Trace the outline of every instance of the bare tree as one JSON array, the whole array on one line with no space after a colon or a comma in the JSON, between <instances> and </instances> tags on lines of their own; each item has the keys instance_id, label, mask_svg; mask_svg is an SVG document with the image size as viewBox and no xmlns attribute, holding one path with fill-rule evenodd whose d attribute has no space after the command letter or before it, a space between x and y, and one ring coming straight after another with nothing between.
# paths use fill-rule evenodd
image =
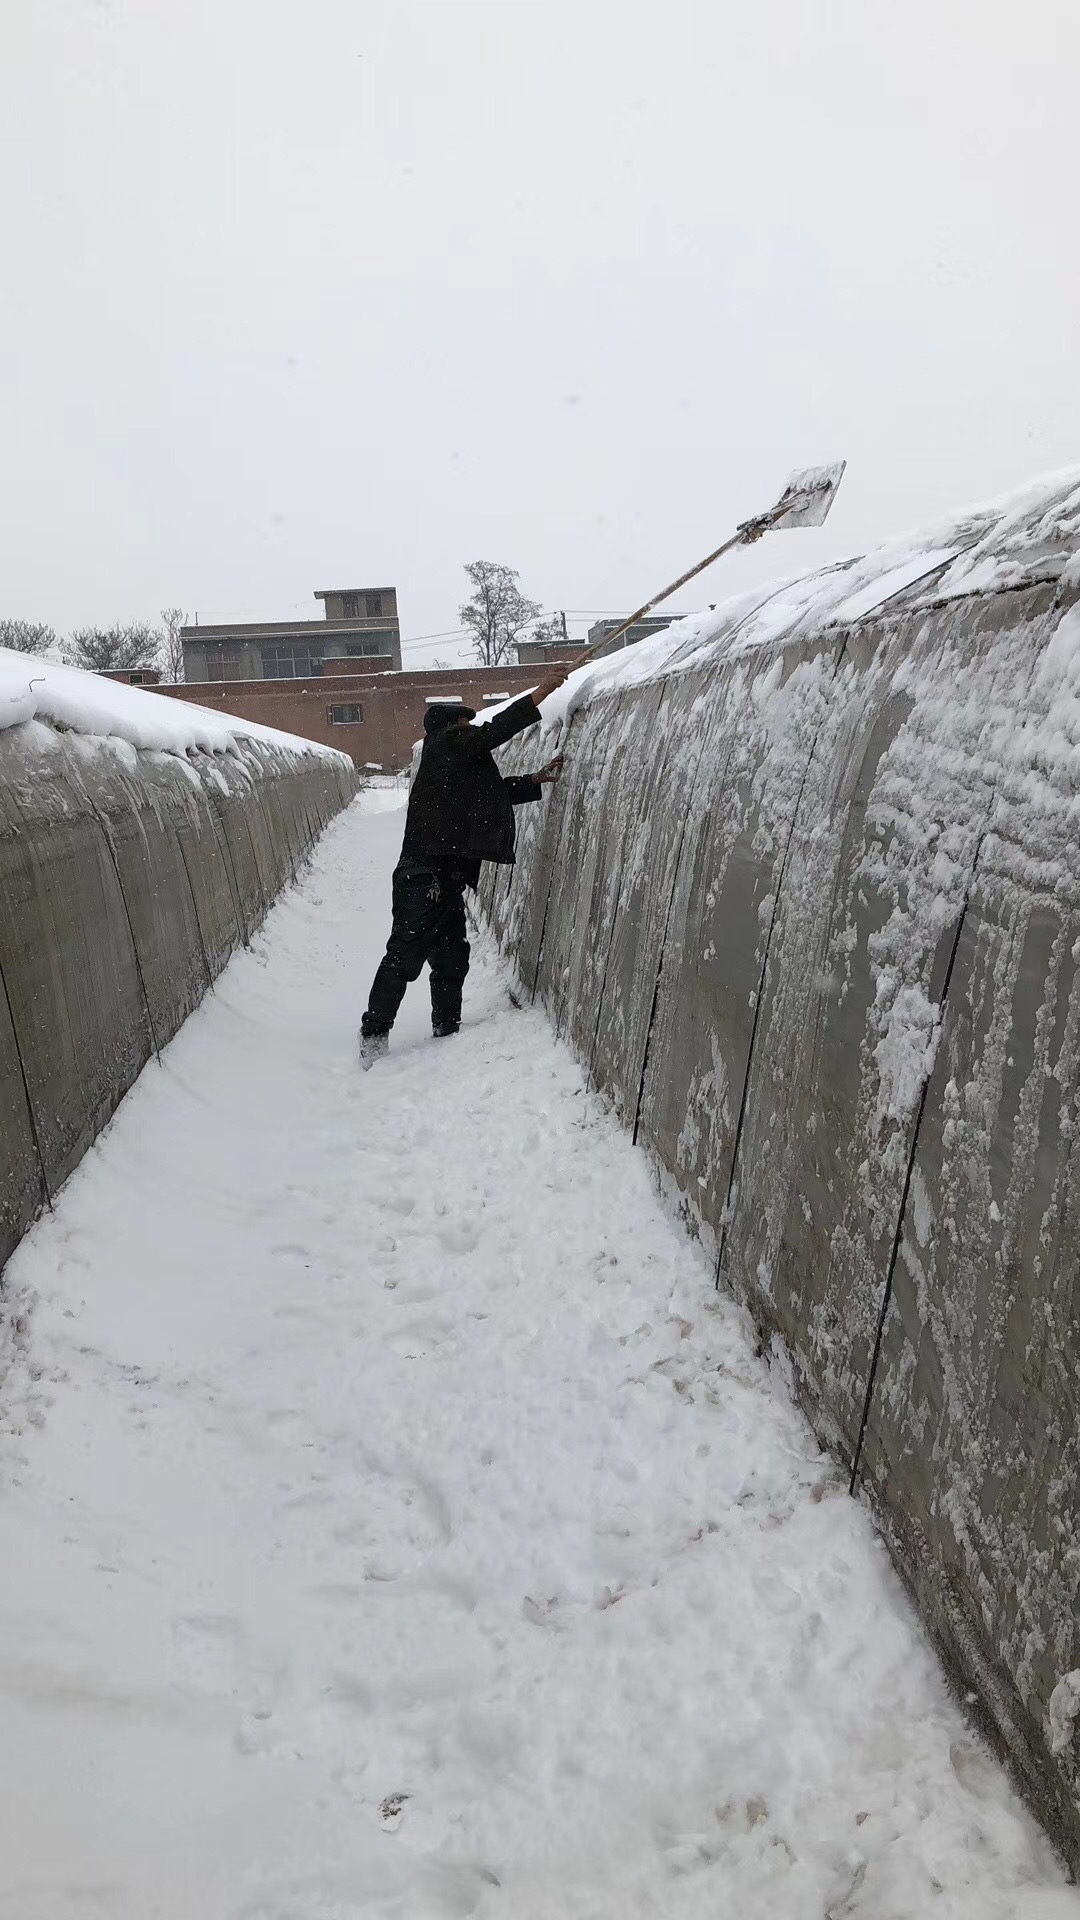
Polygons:
<instances>
[{"instance_id":1,"label":"bare tree","mask_svg":"<svg viewBox=\"0 0 1080 1920\"><path fill-rule=\"evenodd\" d=\"M459 608L461 621L474 635L474 649L482 665L493 666L510 662L517 639L538 618L540 605L522 595L518 586L518 573L503 565L486 561L466 563L465 571L474 589L474 597Z\"/></svg>"},{"instance_id":2,"label":"bare tree","mask_svg":"<svg viewBox=\"0 0 1080 1920\"><path fill-rule=\"evenodd\" d=\"M178 607L168 607L161 611L160 660L165 681L172 683L182 683L185 678L185 668L183 642L181 638L181 629L186 623L186 613Z\"/></svg>"},{"instance_id":3,"label":"bare tree","mask_svg":"<svg viewBox=\"0 0 1080 1920\"><path fill-rule=\"evenodd\" d=\"M64 644L65 655L70 664L93 671L119 671L149 668L158 664L162 637L159 631L144 621L125 624L117 623L106 629L90 627L75 630Z\"/></svg>"},{"instance_id":4,"label":"bare tree","mask_svg":"<svg viewBox=\"0 0 1080 1920\"><path fill-rule=\"evenodd\" d=\"M28 654L42 654L55 645L57 636L53 628L45 624L21 619L0 619L0 646Z\"/></svg>"},{"instance_id":5,"label":"bare tree","mask_svg":"<svg viewBox=\"0 0 1080 1920\"><path fill-rule=\"evenodd\" d=\"M532 642L569 649L569 642L566 634L564 617L558 613L538 621L529 633L528 638Z\"/></svg>"}]
</instances>

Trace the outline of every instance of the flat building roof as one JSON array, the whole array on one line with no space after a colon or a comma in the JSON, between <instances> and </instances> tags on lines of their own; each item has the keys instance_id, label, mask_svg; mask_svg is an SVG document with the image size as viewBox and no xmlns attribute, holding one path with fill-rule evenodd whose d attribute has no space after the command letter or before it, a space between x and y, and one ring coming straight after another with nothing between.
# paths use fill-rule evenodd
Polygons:
<instances>
[{"instance_id":1,"label":"flat building roof","mask_svg":"<svg viewBox=\"0 0 1080 1920\"><path fill-rule=\"evenodd\" d=\"M394 593L396 589L390 586L370 586L351 586L343 588L315 590L313 597L321 600L331 596L350 594L387 594Z\"/></svg>"}]
</instances>

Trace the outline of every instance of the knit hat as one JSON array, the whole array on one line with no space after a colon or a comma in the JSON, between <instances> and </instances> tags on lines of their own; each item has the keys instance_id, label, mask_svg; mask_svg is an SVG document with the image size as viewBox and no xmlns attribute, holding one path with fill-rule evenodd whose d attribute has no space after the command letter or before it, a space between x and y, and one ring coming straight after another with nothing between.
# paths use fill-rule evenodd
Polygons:
<instances>
[{"instance_id":1,"label":"knit hat","mask_svg":"<svg viewBox=\"0 0 1080 1920\"><path fill-rule=\"evenodd\" d=\"M449 704L433 704L428 706L425 714L424 727L425 734L432 735L440 732L454 725L461 719L473 720L476 710L460 702Z\"/></svg>"}]
</instances>

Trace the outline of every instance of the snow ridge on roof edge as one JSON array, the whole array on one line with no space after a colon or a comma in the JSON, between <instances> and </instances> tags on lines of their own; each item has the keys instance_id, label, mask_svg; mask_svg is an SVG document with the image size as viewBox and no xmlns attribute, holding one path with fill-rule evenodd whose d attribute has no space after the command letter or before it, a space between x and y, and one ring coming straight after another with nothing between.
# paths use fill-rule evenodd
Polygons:
<instances>
[{"instance_id":1,"label":"snow ridge on roof edge","mask_svg":"<svg viewBox=\"0 0 1080 1920\"><path fill-rule=\"evenodd\" d=\"M313 754L351 762L347 754L294 735L49 660L0 648L0 731L35 720L90 737L118 740L135 749L184 756L193 751L237 753L247 740L295 756Z\"/></svg>"},{"instance_id":2,"label":"snow ridge on roof edge","mask_svg":"<svg viewBox=\"0 0 1080 1920\"><path fill-rule=\"evenodd\" d=\"M651 638L576 670L557 693L544 702L544 721L558 721L595 696L770 644L797 628L804 632L862 621L904 594L906 608L1004 591L1045 579L1080 580L1080 465L1049 474L992 501L983 501L918 531L897 536L866 552L801 574L789 574L722 600L705 612L685 617Z\"/></svg>"}]
</instances>

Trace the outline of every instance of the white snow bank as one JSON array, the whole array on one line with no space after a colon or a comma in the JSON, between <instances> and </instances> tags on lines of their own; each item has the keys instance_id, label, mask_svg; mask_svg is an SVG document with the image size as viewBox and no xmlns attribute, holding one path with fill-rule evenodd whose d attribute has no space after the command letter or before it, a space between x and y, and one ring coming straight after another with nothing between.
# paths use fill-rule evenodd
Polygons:
<instances>
[{"instance_id":1,"label":"white snow bank","mask_svg":"<svg viewBox=\"0 0 1080 1920\"><path fill-rule=\"evenodd\" d=\"M1060 577L1080 553L1080 467L1045 477L995 501L979 504L921 531L900 535L868 553L805 575L785 576L768 585L728 598L706 612L691 615L649 639L575 670L543 707L545 723L558 722L595 695L627 687L729 655L768 645L787 634L866 619L900 594L912 595L924 581L923 598L954 598L1021 585L1030 578Z\"/></svg>"},{"instance_id":2,"label":"white snow bank","mask_svg":"<svg viewBox=\"0 0 1080 1920\"><path fill-rule=\"evenodd\" d=\"M1054 1689L1049 1702L1048 1719L1051 1735L1051 1751L1056 1755L1065 1751L1072 1742L1080 1712L1080 1670L1075 1670L1061 1677Z\"/></svg>"},{"instance_id":3,"label":"white snow bank","mask_svg":"<svg viewBox=\"0 0 1080 1920\"><path fill-rule=\"evenodd\" d=\"M243 741L257 741L287 753L324 754L340 759L348 756L284 732L217 712L143 688L128 685L79 669L0 647L0 729L37 720L89 736L116 738L135 748L181 755L197 749L209 753L236 752Z\"/></svg>"},{"instance_id":4,"label":"white snow bank","mask_svg":"<svg viewBox=\"0 0 1080 1920\"><path fill-rule=\"evenodd\" d=\"M424 982L410 989L387 1062L361 1077L352 1052L354 1023L385 938L401 823L365 797L330 827L310 868L138 1086L8 1267L5 1302L15 1352L0 1398L5 1550L0 1555L0 1914L9 1920L506 1920L1080 1920L1080 1899L956 1704L886 1556L694 1245L663 1213L647 1167L536 1011L512 1011L482 948L458 1040L430 1042ZM1063 1685L1054 1713L1064 1739L1074 1696Z\"/></svg>"},{"instance_id":5,"label":"white snow bank","mask_svg":"<svg viewBox=\"0 0 1080 1920\"><path fill-rule=\"evenodd\" d=\"M383 782L366 784L359 794L357 804L364 813L373 814L403 810L407 804L409 795L408 783L403 780L399 782Z\"/></svg>"},{"instance_id":6,"label":"white snow bank","mask_svg":"<svg viewBox=\"0 0 1080 1920\"><path fill-rule=\"evenodd\" d=\"M878 1122L907 1120L917 1107L924 1087L932 1072L938 1046L940 1010L917 983L899 986L889 974L883 972L878 978L878 1005L874 1012L884 1031L874 1050L879 1073ZM885 1002L889 1011L879 1012Z\"/></svg>"}]
</instances>

